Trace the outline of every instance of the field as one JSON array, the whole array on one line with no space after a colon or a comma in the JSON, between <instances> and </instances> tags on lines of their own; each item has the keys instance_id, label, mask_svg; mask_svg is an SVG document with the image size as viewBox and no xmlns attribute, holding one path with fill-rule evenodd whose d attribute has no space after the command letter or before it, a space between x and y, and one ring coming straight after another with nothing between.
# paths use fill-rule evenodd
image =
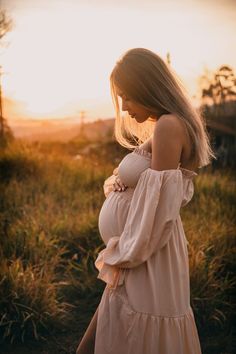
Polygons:
<instances>
[{"instance_id":1,"label":"field","mask_svg":"<svg viewBox=\"0 0 236 354\"><path fill-rule=\"evenodd\" d=\"M66 143L36 143L14 142L0 155L0 321L1 353L27 354L36 353L73 353L99 302L105 284L97 279L97 271L94 264L97 254L104 246L99 235L97 222L99 211L104 200L103 183L127 152L111 139L93 143L88 150L88 142L83 140ZM233 294L235 289L234 260L235 249L236 185L233 170L213 170L209 167L202 170L195 179L195 194L188 206L180 211L186 235L189 242L189 255L191 290L191 301L204 354L233 354L235 348L233 344L233 316L235 309L233 302Z\"/></svg>"}]
</instances>

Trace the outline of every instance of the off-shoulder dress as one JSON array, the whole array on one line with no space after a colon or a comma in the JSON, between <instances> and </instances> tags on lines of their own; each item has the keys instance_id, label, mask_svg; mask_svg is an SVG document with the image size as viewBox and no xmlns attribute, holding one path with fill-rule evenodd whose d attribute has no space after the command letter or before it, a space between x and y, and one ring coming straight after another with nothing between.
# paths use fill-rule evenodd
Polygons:
<instances>
[{"instance_id":1,"label":"off-shoulder dress","mask_svg":"<svg viewBox=\"0 0 236 354\"><path fill-rule=\"evenodd\" d=\"M95 354L201 354L200 342L193 312L190 303L190 290L189 269L187 241L180 216L180 209L188 203L192 198L194 191L193 179L198 173L180 167L170 170L158 171L151 169L151 153L137 146L133 151L125 156L118 166L117 173L109 177L104 183L104 192L106 197L99 214L98 224L101 237L106 246L98 255L95 265L99 272L98 278L107 283L98 308L98 314L95 344ZM112 191L112 185L117 174L128 188L122 192Z\"/></svg>"}]
</instances>

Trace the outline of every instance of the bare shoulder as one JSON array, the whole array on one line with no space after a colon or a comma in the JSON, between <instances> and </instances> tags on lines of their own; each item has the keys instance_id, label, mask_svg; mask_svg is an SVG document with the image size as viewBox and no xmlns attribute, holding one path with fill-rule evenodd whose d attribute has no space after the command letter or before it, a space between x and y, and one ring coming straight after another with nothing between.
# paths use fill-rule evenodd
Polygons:
<instances>
[{"instance_id":1,"label":"bare shoulder","mask_svg":"<svg viewBox=\"0 0 236 354\"><path fill-rule=\"evenodd\" d=\"M160 132L162 133L164 132L171 135L175 135L177 133L181 135L182 136L184 136L185 131L184 124L176 115L172 114L164 114L166 115L162 115L158 120L155 125L154 132L153 136L154 135Z\"/></svg>"},{"instance_id":2,"label":"bare shoulder","mask_svg":"<svg viewBox=\"0 0 236 354\"><path fill-rule=\"evenodd\" d=\"M165 114L167 115L162 115L155 124L155 125L152 138L152 147L155 151L155 145L160 144L162 141L166 143L168 142L176 145L177 144L184 145L185 140L186 136L186 130L184 124L176 115L172 114Z\"/></svg>"},{"instance_id":3,"label":"bare shoulder","mask_svg":"<svg viewBox=\"0 0 236 354\"><path fill-rule=\"evenodd\" d=\"M155 124L152 140L152 163L151 168L158 170L172 169L176 169L180 162L181 154L183 149L185 132L183 125L179 118L172 114L168 114L166 115L162 115Z\"/></svg>"}]
</instances>

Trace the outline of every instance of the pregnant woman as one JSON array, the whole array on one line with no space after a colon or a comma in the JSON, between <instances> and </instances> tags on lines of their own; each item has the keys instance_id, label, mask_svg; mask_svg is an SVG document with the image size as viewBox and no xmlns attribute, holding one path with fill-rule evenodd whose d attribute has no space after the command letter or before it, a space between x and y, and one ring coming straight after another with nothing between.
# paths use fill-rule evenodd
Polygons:
<instances>
[{"instance_id":1,"label":"pregnant woman","mask_svg":"<svg viewBox=\"0 0 236 354\"><path fill-rule=\"evenodd\" d=\"M95 265L99 272L98 276L106 285L99 305L77 350L78 354L201 354L201 349L193 312L190 303L190 291L187 241L180 217L180 210L191 200L194 190L193 180L197 173L197 169L209 163L214 156L204 124L199 114L193 107L178 79L169 66L156 54L147 49L137 48L128 51L117 63L110 76L112 94L116 110L115 136L118 142L132 151L126 155L104 184L104 191L106 198L99 215L99 231L106 246L98 255ZM128 113L125 117L121 117L121 110Z\"/></svg>"}]
</instances>

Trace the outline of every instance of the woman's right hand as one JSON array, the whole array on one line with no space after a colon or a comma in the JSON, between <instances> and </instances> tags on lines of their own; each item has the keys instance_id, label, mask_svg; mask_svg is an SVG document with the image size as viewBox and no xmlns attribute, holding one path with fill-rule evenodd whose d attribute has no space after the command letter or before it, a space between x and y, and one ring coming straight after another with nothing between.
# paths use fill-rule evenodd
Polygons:
<instances>
[{"instance_id":1,"label":"woman's right hand","mask_svg":"<svg viewBox=\"0 0 236 354\"><path fill-rule=\"evenodd\" d=\"M121 192L127 189L129 187L127 186L123 183L119 177L118 172L118 167L113 170L114 181L112 185L113 187L113 191L117 191Z\"/></svg>"},{"instance_id":2,"label":"woman's right hand","mask_svg":"<svg viewBox=\"0 0 236 354\"><path fill-rule=\"evenodd\" d=\"M117 191L121 192L126 190L128 188L121 180L118 175L117 175L114 181L113 186L113 191Z\"/></svg>"},{"instance_id":3,"label":"woman's right hand","mask_svg":"<svg viewBox=\"0 0 236 354\"><path fill-rule=\"evenodd\" d=\"M103 187L104 192L106 199L110 193L110 192L117 191L121 188L120 192L121 192L128 188L129 187L125 186L119 178L118 173L118 168L116 168L113 170L113 174L105 180ZM123 187L123 190L122 189Z\"/></svg>"}]
</instances>

